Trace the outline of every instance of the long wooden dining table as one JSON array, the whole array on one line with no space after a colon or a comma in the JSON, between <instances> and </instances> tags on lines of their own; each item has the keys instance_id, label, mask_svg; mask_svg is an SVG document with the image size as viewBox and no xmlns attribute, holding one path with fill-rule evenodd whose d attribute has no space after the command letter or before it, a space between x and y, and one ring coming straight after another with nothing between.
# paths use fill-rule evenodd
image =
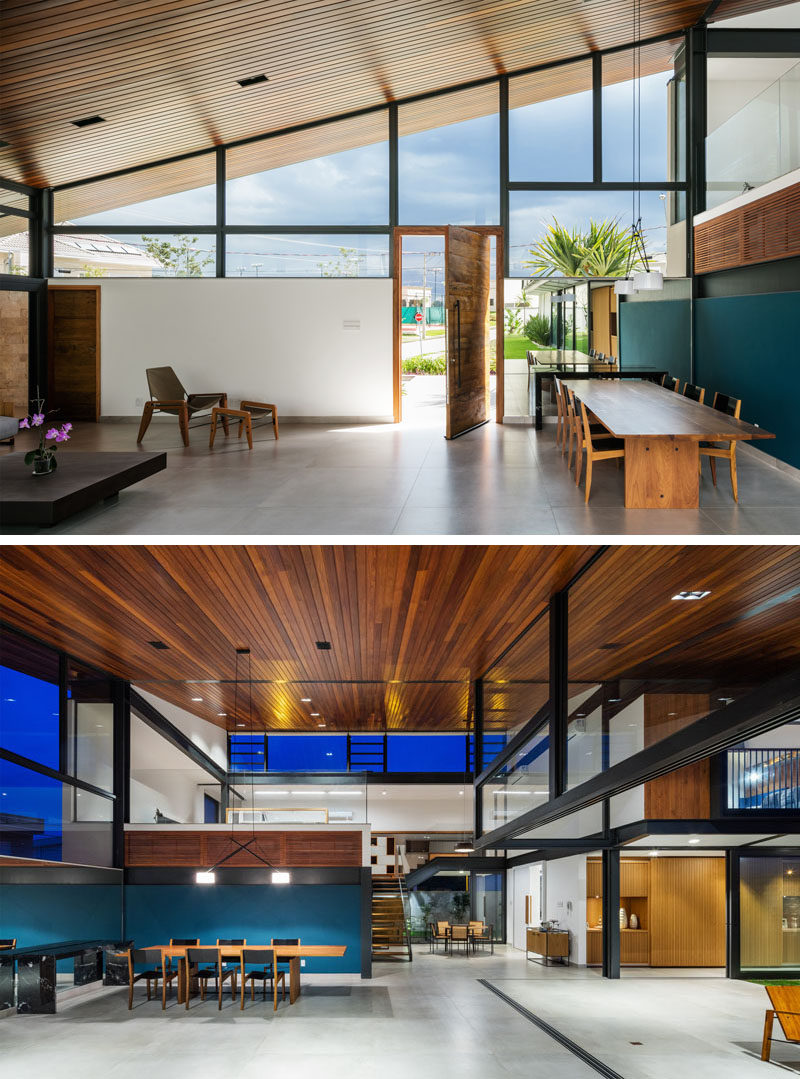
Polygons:
<instances>
[{"instance_id":1,"label":"long wooden dining table","mask_svg":"<svg viewBox=\"0 0 800 1079\"><path fill-rule=\"evenodd\" d=\"M162 951L163 956L178 959L178 1003L186 1003L187 994L192 995L197 991L196 981L188 967L186 956L187 949L203 948L219 951L223 962L241 964L243 951L264 953L264 963L289 963L289 1003L293 1005L301 993L301 959L309 957L343 957L346 951L346 945L232 945L200 944L196 945L159 945L147 946L144 950ZM277 986L274 985L274 1007L277 1008Z\"/></svg>"},{"instance_id":2,"label":"long wooden dining table","mask_svg":"<svg viewBox=\"0 0 800 1079\"><path fill-rule=\"evenodd\" d=\"M625 442L625 508L699 508L699 443L775 438L774 434L647 381L581 380L567 378L561 380L611 434Z\"/></svg>"}]
</instances>

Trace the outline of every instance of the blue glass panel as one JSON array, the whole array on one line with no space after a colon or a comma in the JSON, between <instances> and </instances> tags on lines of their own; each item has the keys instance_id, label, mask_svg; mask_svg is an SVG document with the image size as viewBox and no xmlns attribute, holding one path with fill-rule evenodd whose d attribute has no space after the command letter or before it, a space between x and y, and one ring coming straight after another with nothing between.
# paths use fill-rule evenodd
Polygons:
<instances>
[{"instance_id":1,"label":"blue glass panel","mask_svg":"<svg viewBox=\"0 0 800 1079\"><path fill-rule=\"evenodd\" d=\"M387 739L387 772L455 772L464 773L466 765L466 743L464 734L440 735L412 735L390 734Z\"/></svg>"},{"instance_id":2,"label":"blue glass panel","mask_svg":"<svg viewBox=\"0 0 800 1079\"><path fill-rule=\"evenodd\" d=\"M229 768L231 772L265 771L265 737L263 733L254 735L230 735Z\"/></svg>"},{"instance_id":3,"label":"blue glass panel","mask_svg":"<svg viewBox=\"0 0 800 1079\"><path fill-rule=\"evenodd\" d=\"M493 733L483 735L483 767L485 768L492 763L506 745L507 741L507 737L505 733ZM474 736L470 736L470 767L474 772Z\"/></svg>"},{"instance_id":4,"label":"blue glass panel","mask_svg":"<svg viewBox=\"0 0 800 1079\"><path fill-rule=\"evenodd\" d=\"M59 769L59 695L58 686L4 666L0 666L0 746L55 769Z\"/></svg>"},{"instance_id":5,"label":"blue glass panel","mask_svg":"<svg viewBox=\"0 0 800 1079\"><path fill-rule=\"evenodd\" d=\"M351 735L350 756L350 771L372 771L381 772L385 771L384 743L383 734L368 734L366 735Z\"/></svg>"},{"instance_id":6,"label":"blue glass panel","mask_svg":"<svg viewBox=\"0 0 800 1079\"><path fill-rule=\"evenodd\" d=\"M35 858L59 861L62 856L62 783L0 759L0 854L18 857Z\"/></svg>"},{"instance_id":7,"label":"blue glass panel","mask_svg":"<svg viewBox=\"0 0 800 1079\"><path fill-rule=\"evenodd\" d=\"M347 768L347 735L269 735L268 748L268 770L272 772L313 771L336 771L345 772Z\"/></svg>"}]
</instances>

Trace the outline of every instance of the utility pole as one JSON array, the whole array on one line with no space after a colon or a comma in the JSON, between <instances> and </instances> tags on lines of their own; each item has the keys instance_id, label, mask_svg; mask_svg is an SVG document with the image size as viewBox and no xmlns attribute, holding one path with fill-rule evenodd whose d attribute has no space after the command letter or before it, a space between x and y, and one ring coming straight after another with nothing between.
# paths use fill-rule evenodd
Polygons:
<instances>
[{"instance_id":1,"label":"utility pole","mask_svg":"<svg viewBox=\"0 0 800 1079\"><path fill-rule=\"evenodd\" d=\"M427 317L426 305L427 287L426 289L427 275L427 261L428 253L423 251L422 293L422 308L423 318L420 325L421 329L421 340L426 340L426 315Z\"/></svg>"}]
</instances>

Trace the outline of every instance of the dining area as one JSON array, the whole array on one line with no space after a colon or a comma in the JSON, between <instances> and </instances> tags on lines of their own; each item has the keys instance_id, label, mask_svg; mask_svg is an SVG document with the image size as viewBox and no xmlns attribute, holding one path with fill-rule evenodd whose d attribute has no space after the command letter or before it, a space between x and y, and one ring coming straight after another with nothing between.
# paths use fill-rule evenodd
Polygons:
<instances>
[{"instance_id":1,"label":"dining area","mask_svg":"<svg viewBox=\"0 0 800 1079\"><path fill-rule=\"evenodd\" d=\"M462 954L467 958L489 948L489 954L494 955L495 934L493 925L477 920L472 920L466 923L451 923L447 921L429 922L428 933L429 952L436 953L440 947L444 955Z\"/></svg>"},{"instance_id":2,"label":"dining area","mask_svg":"<svg viewBox=\"0 0 800 1079\"><path fill-rule=\"evenodd\" d=\"M705 461L714 487L718 487L718 468L728 471L731 499L738 503L737 449L740 442L773 439L774 434L741 418L743 401L721 391L684 382L666 372L640 372L640 377L620 377L617 369L594 371L588 369L580 371L561 370L551 374L557 414L555 441L568 470L572 471L577 488L583 483L585 504L590 500L595 465L613 461L616 467L624 469L624 504L626 509L698 509L700 502L700 482Z\"/></svg>"},{"instance_id":3,"label":"dining area","mask_svg":"<svg viewBox=\"0 0 800 1079\"><path fill-rule=\"evenodd\" d=\"M219 938L212 944L201 943L199 938L170 938L169 944L154 944L138 948L133 945L110 956L108 966L116 983L128 984L128 1011L148 1002L160 1001L162 1011L166 1011L169 1003L180 1006L187 1012L195 1008L215 1004L218 1012L222 1010L226 995L230 998L227 1007L238 1005L240 1011L271 1001L273 1012L278 1010L279 1002L296 1003L301 993L301 964L309 957L341 958L347 951L346 945L304 945L299 938L271 938L268 944L251 942L243 938ZM144 994L136 992L136 986L141 983Z\"/></svg>"}]
</instances>

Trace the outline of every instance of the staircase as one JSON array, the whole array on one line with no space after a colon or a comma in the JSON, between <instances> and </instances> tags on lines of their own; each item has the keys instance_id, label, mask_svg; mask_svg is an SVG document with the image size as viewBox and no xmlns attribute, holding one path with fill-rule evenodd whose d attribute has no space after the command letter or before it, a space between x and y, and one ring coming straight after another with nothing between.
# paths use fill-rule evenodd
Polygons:
<instances>
[{"instance_id":1,"label":"staircase","mask_svg":"<svg viewBox=\"0 0 800 1079\"><path fill-rule=\"evenodd\" d=\"M401 960L412 961L413 957L410 938L407 927L406 894L403 877L372 875L372 959Z\"/></svg>"}]
</instances>

